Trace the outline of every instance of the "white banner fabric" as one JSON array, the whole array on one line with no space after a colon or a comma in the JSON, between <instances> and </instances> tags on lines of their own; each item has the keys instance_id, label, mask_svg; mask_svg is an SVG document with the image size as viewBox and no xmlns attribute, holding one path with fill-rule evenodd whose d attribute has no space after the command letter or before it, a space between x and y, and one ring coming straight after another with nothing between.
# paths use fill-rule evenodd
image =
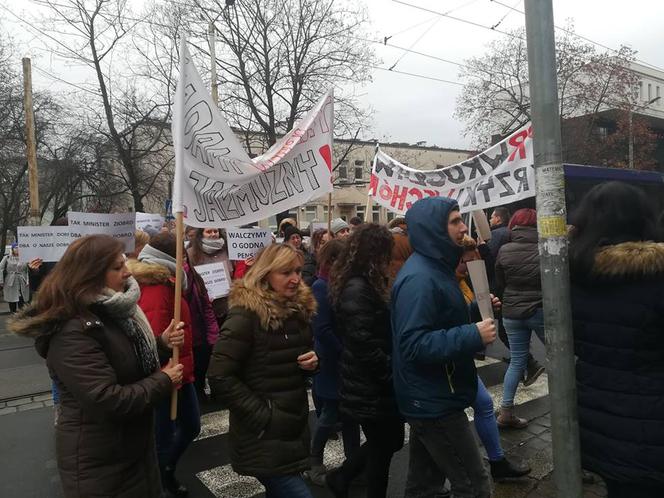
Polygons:
<instances>
[{"instance_id":1,"label":"white banner fabric","mask_svg":"<svg viewBox=\"0 0 664 498\"><path fill-rule=\"evenodd\" d=\"M38 258L45 262L55 262L59 261L72 240L70 234L70 229L66 226L26 226L22 227L17 227L18 238L19 262L27 262Z\"/></svg>"},{"instance_id":2,"label":"white banner fabric","mask_svg":"<svg viewBox=\"0 0 664 498\"><path fill-rule=\"evenodd\" d=\"M72 239L80 238L89 235L103 234L109 235L122 241L125 246L125 252L133 252L135 244L135 230L136 220L135 213L131 212L127 213L114 213L110 214L96 213L68 212L68 221Z\"/></svg>"},{"instance_id":3,"label":"white banner fabric","mask_svg":"<svg viewBox=\"0 0 664 498\"><path fill-rule=\"evenodd\" d=\"M199 274L205 283L209 298L212 300L226 296L230 293L230 283L223 263L211 263L202 265L195 266L195 269Z\"/></svg>"},{"instance_id":4,"label":"white banner fabric","mask_svg":"<svg viewBox=\"0 0 664 498\"><path fill-rule=\"evenodd\" d=\"M405 166L381 151L378 152L372 172L369 193L377 203L396 213L403 215L414 202L425 197L440 196L450 197L458 201L462 213L511 203L526 198L535 196L535 174L531 124L528 123L507 138L483 152L461 163L434 170L419 170Z\"/></svg>"},{"instance_id":5,"label":"white banner fabric","mask_svg":"<svg viewBox=\"0 0 664 498\"><path fill-rule=\"evenodd\" d=\"M228 252L230 260L244 260L256 255L261 250L272 243L272 234L269 229L257 229L252 228L248 229L227 229Z\"/></svg>"},{"instance_id":6,"label":"white banner fabric","mask_svg":"<svg viewBox=\"0 0 664 498\"><path fill-rule=\"evenodd\" d=\"M164 216L154 213L149 213L135 212L136 224L136 230L144 230L149 227L150 227L158 231L161 230L165 220Z\"/></svg>"},{"instance_id":7,"label":"white banner fabric","mask_svg":"<svg viewBox=\"0 0 664 498\"><path fill-rule=\"evenodd\" d=\"M186 225L205 228L229 228L254 222L305 203L332 191L331 173L332 163L333 91L329 91L293 129L261 156L250 159L212 100L196 69L183 40L181 47L180 74L176 92L172 127L176 160L173 199L173 212L183 212Z\"/></svg>"}]
</instances>

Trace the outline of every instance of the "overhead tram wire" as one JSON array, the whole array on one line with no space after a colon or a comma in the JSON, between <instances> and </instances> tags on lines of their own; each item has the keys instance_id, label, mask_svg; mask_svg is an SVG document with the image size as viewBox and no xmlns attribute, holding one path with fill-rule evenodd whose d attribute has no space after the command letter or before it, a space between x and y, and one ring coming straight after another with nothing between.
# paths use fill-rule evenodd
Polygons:
<instances>
[{"instance_id":1,"label":"overhead tram wire","mask_svg":"<svg viewBox=\"0 0 664 498\"><path fill-rule=\"evenodd\" d=\"M581 39L597 46L615 53L619 52L613 48L601 43L584 36L571 31L563 27L557 26L554 25L554 28L559 30L567 34L571 34ZM513 6L506 4L499 0L490 0L490 1L510 10L525 15L525 12L521 10L516 8L516 4ZM635 61L652 68L660 71L664 71L664 69L658 66L648 62L641 59L635 59Z\"/></svg>"}]
</instances>

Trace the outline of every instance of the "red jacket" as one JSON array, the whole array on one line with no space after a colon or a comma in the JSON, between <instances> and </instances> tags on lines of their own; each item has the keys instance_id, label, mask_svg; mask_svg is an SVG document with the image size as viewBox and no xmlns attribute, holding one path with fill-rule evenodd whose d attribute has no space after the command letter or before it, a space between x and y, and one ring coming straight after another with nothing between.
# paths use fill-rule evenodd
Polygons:
<instances>
[{"instance_id":1,"label":"red jacket","mask_svg":"<svg viewBox=\"0 0 664 498\"><path fill-rule=\"evenodd\" d=\"M138 303L146 316L156 337L160 336L167 328L173 317L175 296L173 279L168 268L156 264L152 264L131 260L127 265L140 286L141 294ZM190 311L184 296L181 300L181 320L185 325L185 341L179 352L179 361L184 366L183 383L194 383L194 365L192 347L192 329Z\"/></svg>"}]
</instances>

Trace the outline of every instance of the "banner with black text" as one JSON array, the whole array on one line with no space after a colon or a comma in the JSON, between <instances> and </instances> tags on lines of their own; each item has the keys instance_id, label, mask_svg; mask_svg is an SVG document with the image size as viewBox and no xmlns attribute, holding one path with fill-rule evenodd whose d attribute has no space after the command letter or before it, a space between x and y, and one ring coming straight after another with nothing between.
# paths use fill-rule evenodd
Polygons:
<instances>
[{"instance_id":1,"label":"banner with black text","mask_svg":"<svg viewBox=\"0 0 664 498\"><path fill-rule=\"evenodd\" d=\"M414 202L425 197L442 196L457 199L462 213L511 203L523 199L535 196L535 176L531 126L529 122L511 135L485 151L461 163L434 170L419 170L405 166L381 151L378 152L372 172L369 193L377 203L396 213L404 214Z\"/></svg>"}]
</instances>

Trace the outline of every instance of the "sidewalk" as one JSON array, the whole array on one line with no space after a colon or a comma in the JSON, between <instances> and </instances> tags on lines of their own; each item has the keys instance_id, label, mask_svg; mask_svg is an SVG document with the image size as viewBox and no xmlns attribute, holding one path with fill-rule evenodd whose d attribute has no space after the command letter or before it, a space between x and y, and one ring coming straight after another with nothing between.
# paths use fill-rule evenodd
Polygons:
<instances>
[{"instance_id":1,"label":"sidewalk","mask_svg":"<svg viewBox=\"0 0 664 498\"><path fill-rule=\"evenodd\" d=\"M551 430L550 413L531 419L528 428L521 430L506 430L501 432L501 440L507 455L516 457L528 462L532 469L531 474L526 478L496 484L494 498L557 498L553 477L553 462L551 440ZM591 484L584 484L584 497L591 498L606 498L606 492L604 484L598 476L593 475L595 482Z\"/></svg>"}]
</instances>

